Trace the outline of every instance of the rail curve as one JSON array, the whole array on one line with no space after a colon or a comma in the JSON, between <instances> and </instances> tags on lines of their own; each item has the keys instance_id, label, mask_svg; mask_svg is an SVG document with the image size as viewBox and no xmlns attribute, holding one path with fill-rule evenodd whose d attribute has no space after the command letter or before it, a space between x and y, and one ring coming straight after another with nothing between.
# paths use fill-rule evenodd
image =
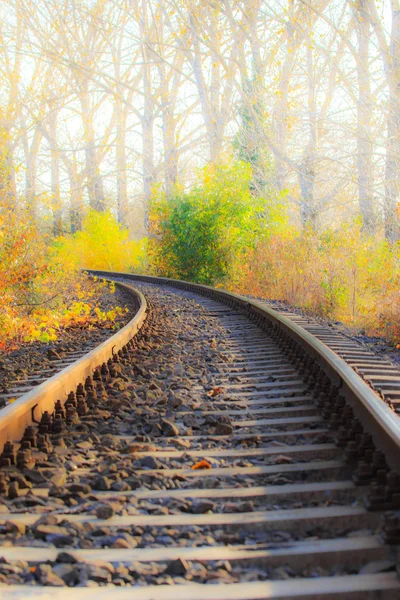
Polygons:
<instances>
[{"instance_id":1,"label":"rail curve","mask_svg":"<svg viewBox=\"0 0 400 600\"><path fill-rule=\"evenodd\" d=\"M0 458L0 598L19 598L90 599L179 600L336 599L400 600L398 553L400 535L399 418L349 365L317 338L285 316L256 301L206 286L155 277L91 270L92 274L120 281L119 285L134 283L141 308L131 323L61 376L62 383L50 381L0 412L0 428L7 442ZM19 417L18 425L12 425L12 414Z\"/></svg>"},{"instance_id":2,"label":"rail curve","mask_svg":"<svg viewBox=\"0 0 400 600\"><path fill-rule=\"evenodd\" d=\"M117 286L123 289L136 298L138 305L138 310L134 317L124 327L101 344L65 368L59 371L45 382L33 388L28 392L22 395L13 403L0 410L0 451L4 450L4 445L9 441L21 439L26 427L32 425L40 419L45 411L52 413L56 400L65 402L70 392L92 375L95 369L108 361L135 336L142 326L146 318L147 302L143 295L132 287L120 282L115 282Z\"/></svg>"},{"instance_id":3,"label":"rail curve","mask_svg":"<svg viewBox=\"0 0 400 600\"><path fill-rule=\"evenodd\" d=\"M400 456L400 420L389 407L381 402L377 395L349 365L325 344L301 327L273 309L266 306L262 303L239 295L199 284L153 276L119 273L128 280L146 282L161 285L167 285L180 289L191 291L212 298L229 306L236 307L245 313L248 318L268 328L273 327L275 335L282 340L282 344L288 344L289 340L298 347L291 350L297 354L303 350L324 373L318 372L320 378L325 376L329 378L333 387L329 394L334 392L344 398L351 405L356 418L360 419L373 438L377 447L387 454L387 459L392 468L398 469ZM100 276L116 276L115 272L93 270L89 273ZM324 378L325 394L328 388L328 381ZM317 379L316 372L313 380ZM334 408L333 401L330 408Z\"/></svg>"}]
</instances>

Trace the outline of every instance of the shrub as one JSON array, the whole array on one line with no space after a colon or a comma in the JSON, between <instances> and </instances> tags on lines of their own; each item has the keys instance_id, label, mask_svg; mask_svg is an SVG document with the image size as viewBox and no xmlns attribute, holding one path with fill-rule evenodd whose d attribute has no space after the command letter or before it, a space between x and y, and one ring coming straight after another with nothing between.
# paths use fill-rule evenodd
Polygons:
<instances>
[{"instance_id":1,"label":"shrub","mask_svg":"<svg viewBox=\"0 0 400 600\"><path fill-rule=\"evenodd\" d=\"M103 286L95 285L78 271L79 256L76 251L78 247L70 240L58 240L55 244L33 223L28 214L17 212L0 202L0 295L2 307L0 314L0 350L12 350L24 342L40 341L45 343L57 339L60 330L66 327L85 327L91 324L107 322L112 324L121 310L118 306L113 311L103 312L96 305ZM83 231L82 238L89 244L88 238Z\"/></svg>"},{"instance_id":2,"label":"shrub","mask_svg":"<svg viewBox=\"0 0 400 600\"><path fill-rule=\"evenodd\" d=\"M172 199L168 200L162 193L158 192L153 198L150 214L152 239L151 246L152 270L164 275L206 284L215 284L234 276L235 267L249 247L253 246L256 240L266 235L267 230L265 217L268 211L268 204L265 199L253 197L250 189L252 177L250 165L242 162L228 162L224 164L208 164L199 174L199 181L191 190L186 192L178 188Z\"/></svg>"},{"instance_id":3,"label":"shrub","mask_svg":"<svg viewBox=\"0 0 400 600\"><path fill-rule=\"evenodd\" d=\"M400 245L370 237L363 233L359 222L347 224L336 230L329 229L321 233L306 229L303 233L293 230L272 235L269 240L264 240L248 252L241 276L232 287L237 291L284 301L317 315L336 320L372 335L384 335L395 343L400 343Z\"/></svg>"},{"instance_id":4,"label":"shrub","mask_svg":"<svg viewBox=\"0 0 400 600\"><path fill-rule=\"evenodd\" d=\"M139 242L129 239L129 230L118 223L111 212L98 212L91 209L84 218L82 224L82 229L71 236L58 238L55 244L58 253L67 261L73 261L75 267L96 269L128 271L141 268L145 257L145 248L146 240Z\"/></svg>"}]
</instances>

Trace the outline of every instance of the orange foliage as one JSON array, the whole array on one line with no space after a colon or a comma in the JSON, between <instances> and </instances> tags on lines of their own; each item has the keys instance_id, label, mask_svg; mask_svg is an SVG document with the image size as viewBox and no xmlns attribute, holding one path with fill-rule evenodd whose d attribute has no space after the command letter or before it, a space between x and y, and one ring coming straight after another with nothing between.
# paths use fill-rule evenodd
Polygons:
<instances>
[{"instance_id":1,"label":"orange foliage","mask_svg":"<svg viewBox=\"0 0 400 600\"><path fill-rule=\"evenodd\" d=\"M280 300L301 308L313 314L340 321L349 326L371 335L383 336L395 343L400 342L400 243L392 245L382 239L366 236L357 222L334 231L330 230L320 233L306 231L302 234L293 230L274 234L270 238L259 243L255 249L250 249L231 287L239 293Z\"/></svg>"},{"instance_id":2,"label":"orange foliage","mask_svg":"<svg viewBox=\"0 0 400 600\"><path fill-rule=\"evenodd\" d=\"M40 232L36 225L29 219L28 215L12 209L0 200L0 296L2 308L0 315L0 350L10 350L25 342L40 341L45 343L57 339L57 334L62 328L74 326L86 326L95 322L113 321L121 309L117 309L106 313L95 307L100 288L79 273L73 262L68 263L62 255L51 245L47 235Z\"/></svg>"},{"instance_id":3,"label":"orange foliage","mask_svg":"<svg viewBox=\"0 0 400 600\"><path fill-rule=\"evenodd\" d=\"M203 459L191 467L192 470L196 470L211 469L212 467L212 466L207 460Z\"/></svg>"}]
</instances>

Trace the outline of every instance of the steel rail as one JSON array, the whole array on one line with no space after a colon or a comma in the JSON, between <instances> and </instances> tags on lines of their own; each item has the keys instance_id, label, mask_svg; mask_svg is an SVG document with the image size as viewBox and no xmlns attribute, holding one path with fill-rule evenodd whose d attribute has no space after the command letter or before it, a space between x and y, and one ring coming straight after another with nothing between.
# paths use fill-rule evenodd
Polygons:
<instances>
[{"instance_id":1,"label":"steel rail","mask_svg":"<svg viewBox=\"0 0 400 600\"><path fill-rule=\"evenodd\" d=\"M92 375L95 369L103 364L122 348L135 336L142 326L146 318L147 312L147 302L142 293L128 285L118 282L113 282L136 298L139 304L139 309L133 318L122 328L108 339L67 367L63 369L41 384L21 396L14 402L0 410L0 451L2 450L6 442L20 440L26 427L38 422L45 411L53 412L56 400L64 402L70 392L76 389L77 385L85 381L87 377Z\"/></svg>"},{"instance_id":2,"label":"steel rail","mask_svg":"<svg viewBox=\"0 0 400 600\"><path fill-rule=\"evenodd\" d=\"M239 308L250 318L258 318L275 326L283 336L292 340L319 365L338 389L338 393L345 398L353 410L355 417L359 419L365 428L372 436L376 447L384 453L388 464L393 470L398 470L400 462L400 419L349 365L324 343L285 316L257 301L223 290L200 284L161 277L100 270L87 270L88 273L102 277L120 277L130 280L174 287L212 298L229 306Z\"/></svg>"},{"instance_id":3,"label":"steel rail","mask_svg":"<svg viewBox=\"0 0 400 600\"><path fill-rule=\"evenodd\" d=\"M99 276L136 284L151 302L151 312L134 344L128 343L115 359L119 368L103 365L86 384L88 394L82 395L83 372L75 392L66 401L66 412L56 405L53 417L45 414L37 430L25 431L16 459L13 447L3 452L2 494L8 495L1 517L3 532L16 543L0 547L4 560L25 560L34 566L15 576L5 568L9 598L50 596L48 585L72 585L50 591L54 598L115 598L226 600L325 598L400 598L400 583L395 572L400 528L395 511L398 506L398 420L391 410L335 352L298 324L260 303L222 290L157 277L93 271ZM105 589L76 589L92 580L105 583ZM372 431L377 447L385 450L392 472L366 431ZM20 471L34 487L19 490ZM115 530L126 537L125 543L113 543ZM197 460L202 457L211 470L204 473ZM60 469L60 454L73 462ZM46 481L37 483L34 465ZM341 424L336 448L334 429ZM24 449L34 440L32 456ZM34 539L47 540L38 550ZM43 502L48 511L43 520Z\"/></svg>"}]
</instances>

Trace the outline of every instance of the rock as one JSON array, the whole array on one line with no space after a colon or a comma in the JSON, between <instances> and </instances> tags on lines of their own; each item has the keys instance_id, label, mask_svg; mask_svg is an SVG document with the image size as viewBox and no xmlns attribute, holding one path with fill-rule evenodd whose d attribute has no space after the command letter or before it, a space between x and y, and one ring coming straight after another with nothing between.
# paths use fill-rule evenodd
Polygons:
<instances>
[{"instance_id":1,"label":"rock","mask_svg":"<svg viewBox=\"0 0 400 600\"><path fill-rule=\"evenodd\" d=\"M158 460L155 458L151 456L147 456L140 459L140 465L143 467L151 469L158 469L162 467L162 463Z\"/></svg>"},{"instance_id":2,"label":"rock","mask_svg":"<svg viewBox=\"0 0 400 600\"><path fill-rule=\"evenodd\" d=\"M131 490L135 490L141 487L142 485L142 483L140 479L136 477L132 476L127 479L126 482L129 486Z\"/></svg>"},{"instance_id":3,"label":"rock","mask_svg":"<svg viewBox=\"0 0 400 600\"><path fill-rule=\"evenodd\" d=\"M190 445L190 441L181 439L177 439L173 441L176 446L186 449L189 449L191 444Z\"/></svg>"},{"instance_id":4,"label":"rock","mask_svg":"<svg viewBox=\"0 0 400 600\"><path fill-rule=\"evenodd\" d=\"M67 552L59 552L56 558L56 562L59 563L65 563L74 564L78 562L76 558L74 556Z\"/></svg>"},{"instance_id":5,"label":"rock","mask_svg":"<svg viewBox=\"0 0 400 600\"><path fill-rule=\"evenodd\" d=\"M111 488L111 480L106 477L102 476L103 477L98 477L93 483L93 489L101 491L109 491Z\"/></svg>"},{"instance_id":6,"label":"rock","mask_svg":"<svg viewBox=\"0 0 400 600\"><path fill-rule=\"evenodd\" d=\"M126 384L120 379L118 380L116 380L113 384L113 388L118 391L121 392L126 390Z\"/></svg>"},{"instance_id":7,"label":"rock","mask_svg":"<svg viewBox=\"0 0 400 600\"><path fill-rule=\"evenodd\" d=\"M212 468L217 468L222 466L223 463L224 462L213 457L205 456L204 459L205 460L210 464Z\"/></svg>"},{"instance_id":8,"label":"rock","mask_svg":"<svg viewBox=\"0 0 400 600\"><path fill-rule=\"evenodd\" d=\"M9 486L8 493L8 498L11 499L15 499L19 497L19 485L17 481L13 481Z\"/></svg>"},{"instance_id":9,"label":"rock","mask_svg":"<svg viewBox=\"0 0 400 600\"><path fill-rule=\"evenodd\" d=\"M67 481L67 474L65 470L59 469L61 470L56 470L52 477L51 477L49 481L55 486L57 487L61 487L65 485Z\"/></svg>"},{"instance_id":10,"label":"rock","mask_svg":"<svg viewBox=\"0 0 400 600\"><path fill-rule=\"evenodd\" d=\"M274 579L289 580L293 578L294 577L294 573L292 569L291 569L287 566L282 565L276 568L272 571Z\"/></svg>"},{"instance_id":11,"label":"rock","mask_svg":"<svg viewBox=\"0 0 400 600\"><path fill-rule=\"evenodd\" d=\"M215 429L215 435L231 435L233 432L233 427L231 424L223 423L218 423L218 424Z\"/></svg>"},{"instance_id":12,"label":"rock","mask_svg":"<svg viewBox=\"0 0 400 600\"><path fill-rule=\"evenodd\" d=\"M60 446L55 446L53 452L58 456L67 456L70 452L70 450L68 448Z\"/></svg>"},{"instance_id":13,"label":"rock","mask_svg":"<svg viewBox=\"0 0 400 600\"><path fill-rule=\"evenodd\" d=\"M199 425L198 419L193 415L192 414L188 414L183 417L183 422L186 427L198 427Z\"/></svg>"},{"instance_id":14,"label":"rock","mask_svg":"<svg viewBox=\"0 0 400 600\"><path fill-rule=\"evenodd\" d=\"M34 484L37 485L42 484L40 483L44 483L48 480L38 471L29 469L24 469L24 474L26 478L27 479Z\"/></svg>"},{"instance_id":15,"label":"rock","mask_svg":"<svg viewBox=\"0 0 400 600\"><path fill-rule=\"evenodd\" d=\"M69 532L67 528L55 525L45 525L41 524L34 528L33 532L36 538L46 539L52 535L54 539L60 536L70 538Z\"/></svg>"},{"instance_id":16,"label":"rock","mask_svg":"<svg viewBox=\"0 0 400 600\"><path fill-rule=\"evenodd\" d=\"M199 577L203 578L207 577L207 571L206 567L202 564L198 563L195 563L191 565L189 573L193 578L193 576L199 578Z\"/></svg>"},{"instance_id":17,"label":"rock","mask_svg":"<svg viewBox=\"0 0 400 600\"><path fill-rule=\"evenodd\" d=\"M131 578L129 574L129 570L121 563L115 569L115 575L116 575L125 579L129 581L131 581Z\"/></svg>"},{"instance_id":18,"label":"rock","mask_svg":"<svg viewBox=\"0 0 400 600\"><path fill-rule=\"evenodd\" d=\"M98 583L110 583L112 579L112 575L110 571L106 569L99 566L92 564L84 565L81 571L81 581L83 575L83 579L89 579Z\"/></svg>"},{"instance_id":19,"label":"rock","mask_svg":"<svg viewBox=\"0 0 400 600\"><path fill-rule=\"evenodd\" d=\"M185 575L186 573L190 568L190 564L184 559L180 558L170 562L164 572L170 575Z\"/></svg>"},{"instance_id":20,"label":"rock","mask_svg":"<svg viewBox=\"0 0 400 600\"><path fill-rule=\"evenodd\" d=\"M162 419L161 421L161 425L163 434L169 437L173 437L179 435L179 430L177 426L171 421L166 419Z\"/></svg>"},{"instance_id":21,"label":"rock","mask_svg":"<svg viewBox=\"0 0 400 600\"><path fill-rule=\"evenodd\" d=\"M124 453L148 452L155 452L157 448L154 445L136 441L132 443L127 445L123 450Z\"/></svg>"},{"instance_id":22,"label":"rock","mask_svg":"<svg viewBox=\"0 0 400 600\"><path fill-rule=\"evenodd\" d=\"M96 510L96 514L97 518L102 519L109 519L114 515L114 511L112 507L110 505L104 504L99 506L98 506Z\"/></svg>"},{"instance_id":23,"label":"rock","mask_svg":"<svg viewBox=\"0 0 400 600\"><path fill-rule=\"evenodd\" d=\"M105 570L109 572L110 574L114 574L115 570L113 565L109 562L104 560L99 559L95 559L90 561L90 564L94 566Z\"/></svg>"},{"instance_id":24,"label":"rock","mask_svg":"<svg viewBox=\"0 0 400 600\"><path fill-rule=\"evenodd\" d=\"M89 441L84 441L76 444L76 447L80 449L89 449L93 448L93 443Z\"/></svg>"},{"instance_id":25,"label":"rock","mask_svg":"<svg viewBox=\"0 0 400 600\"><path fill-rule=\"evenodd\" d=\"M35 577L40 584L49 586L58 587L63 587L65 584L62 578L54 573L51 566L47 564L39 564L36 568L34 573Z\"/></svg>"},{"instance_id":26,"label":"rock","mask_svg":"<svg viewBox=\"0 0 400 600\"><path fill-rule=\"evenodd\" d=\"M131 542L121 537L118 537L111 545L111 547L115 548L126 549L130 549L134 548L138 545L136 539Z\"/></svg>"},{"instance_id":27,"label":"rock","mask_svg":"<svg viewBox=\"0 0 400 600\"><path fill-rule=\"evenodd\" d=\"M286 464L291 463L293 462L293 458L283 455L278 455L277 457L276 455L275 462L277 464Z\"/></svg>"},{"instance_id":28,"label":"rock","mask_svg":"<svg viewBox=\"0 0 400 600\"><path fill-rule=\"evenodd\" d=\"M79 581L79 572L76 566L71 564L65 563L58 563L53 568L53 573L60 578L70 587L76 586Z\"/></svg>"},{"instance_id":29,"label":"rock","mask_svg":"<svg viewBox=\"0 0 400 600\"><path fill-rule=\"evenodd\" d=\"M207 579L210 580L222 580L226 583L232 583L235 581L232 577L227 571L227 570L219 568L220 569L218 569L214 571L208 571L207 574Z\"/></svg>"},{"instance_id":30,"label":"rock","mask_svg":"<svg viewBox=\"0 0 400 600\"><path fill-rule=\"evenodd\" d=\"M69 546L73 544L74 542L74 537L71 535L51 534L46 536L46 540L48 543L53 544L56 548L60 548L65 546Z\"/></svg>"},{"instance_id":31,"label":"rock","mask_svg":"<svg viewBox=\"0 0 400 600\"><path fill-rule=\"evenodd\" d=\"M2 479L0 479L0 484L1 494L3 497L8 496L9 487L6 481ZM6 513L8 510L6 506L6 508Z\"/></svg>"},{"instance_id":32,"label":"rock","mask_svg":"<svg viewBox=\"0 0 400 600\"><path fill-rule=\"evenodd\" d=\"M254 502L250 500L242 502L240 502L237 506L237 512L253 512L254 510Z\"/></svg>"},{"instance_id":33,"label":"rock","mask_svg":"<svg viewBox=\"0 0 400 600\"><path fill-rule=\"evenodd\" d=\"M5 575L7 576L13 574L14 574L18 575L23 573L23 569L19 566L5 563L1 563L3 564L0 564L0 573Z\"/></svg>"},{"instance_id":34,"label":"rock","mask_svg":"<svg viewBox=\"0 0 400 600\"><path fill-rule=\"evenodd\" d=\"M156 536L154 541L158 544L160 544L164 546L173 546L174 544L174 538L170 536L164 535L159 535L157 536Z\"/></svg>"},{"instance_id":35,"label":"rock","mask_svg":"<svg viewBox=\"0 0 400 600\"><path fill-rule=\"evenodd\" d=\"M229 501L224 504L224 512L235 512L239 513L244 512L253 512L254 510L254 502L250 500L249 501L237 502Z\"/></svg>"},{"instance_id":36,"label":"rock","mask_svg":"<svg viewBox=\"0 0 400 600\"><path fill-rule=\"evenodd\" d=\"M18 475L14 476L13 474L13 479L18 485L20 489L26 489L26 488L30 489L33 487L31 482L27 480L27 478L21 475Z\"/></svg>"},{"instance_id":37,"label":"rock","mask_svg":"<svg viewBox=\"0 0 400 600\"><path fill-rule=\"evenodd\" d=\"M90 486L87 484L82 484L74 483L67 486L68 490L74 494L82 493L83 494L88 494L92 491Z\"/></svg>"},{"instance_id":38,"label":"rock","mask_svg":"<svg viewBox=\"0 0 400 600\"><path fill-rule=\"evenodd\" d=\"M176 396L171 393L168 397L168 402L173 409L175 409L179 407L183 402L181 398L177 396Z\"/></svg>"},{"instance_id":39,"label":"rock","mask_svg":"<svg viewBox=\"0 0 400 600\"><path fill-rule=\"evenodd\" d=\"M52 498L56 498L60 499L63 498L68 495L69 491L64 487L59 488L55 486L51 486L48 492L48 496Z\"/></svg>"},{"instance_id":40,"label":"rock","mask_svg":"<svg viewBox=\"0 0 400 600\"><path fill-rule=\"evenodd\" d=\"M148 511L152 513L150 514L163 515L168 515L170 511L169 510L167 507L158 507L160 506L156 507L151 511Z\"/></svg>"},{"instance_id":41,"label":"rock","mask_svg":"<svg viewBox=\"0 0 400 600\"><path fill-rule=\"evenodd\" d=\"M14 521L7 521L6 524L6 532L9 533L24 535L26 531L26 525L20 522Z\"/></svg>"},{"instance_id":42,"label":"rock","mask_svg":"<svg viewBox=\"0 0 400 600\"><path fill-rule=\"evenodd\" d=\"M58 519L55 515L47 514L48 515L44 515L37 520L32 526L32 528L35 528L40 525L57 525L58 523Z\"/></svg>"},{"instance_id":43,"label":"rock","mask_svg":"<svg viewBox=\"0 0 400 600\"><path fill-rule=\"evenodd\" d=\"M123 491L130 491L131 489L130 485L125 481L122 481L118 482L112 483L111 490L120 492Z\"/></svg>"},{"instance_id":44,"label":"rock","mask_svg":"<svg viewBox=\"0 0 400 600\"><path fill-rule=\"evenodd\" d=\"M61 360L61 356L53 349L49 349L47 352L47 358L52 361Z\"/></svg>"},{"instance_id":45,"label":"rock","mask_svg":"<svg viewBox=\"0 0 400 600\"><path fill-rule=\"evenodd\" d=\"M200 498L202 499L195 499L192 504L192 512L195 514L203 514L209 511L213 511L215 507L215 503L210 500Z\"/></svg>"}]
</instances>

